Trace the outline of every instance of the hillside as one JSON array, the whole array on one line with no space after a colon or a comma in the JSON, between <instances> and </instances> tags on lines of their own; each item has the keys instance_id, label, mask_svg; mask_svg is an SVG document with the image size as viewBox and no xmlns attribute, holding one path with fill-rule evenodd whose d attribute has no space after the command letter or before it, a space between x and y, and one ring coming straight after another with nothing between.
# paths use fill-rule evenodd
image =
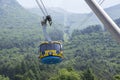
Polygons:
<instances>
[{"instance_id":1,"label":"hillside","mask_svg":"<svg viewBox=\"0 0 120 80\"><path fill-rule=\"evenodd\" d=\"M94 26L90 26L87 28L83 30L74 30L68 42L63 42L64 44L64 59L62 62L62 63L54 65L48 65L42 64L38 58L38 51L36 43L38 42L38 39L36 38L32 39L31 35L27 36L28 37L16 36L17 37L14 41L9 38L9 39L4 38L4 36L1 36L0 55L0 64L1 62L0 69L0 74L3 75L12 80L38 80L58 80L56 79L64 80L62 79L67 80L77 78L74 80L89 80L86 76L89 76L90 80L100 80L100 79L105 80L114 80L115 78L119 80L120 74L120 69L119 71L120 66L119 64L120 62L119 57L120 49L119 51L120 46L111 36L108 32L102 30L100 26L98 25ZM4 35L10 36L12 34L4 33ZM55 37L54 35L51 37ZM5 42L8 41L8 43ZM33 34L35 33L34 31ZM17 40L17 44L16 42ZM7 74L6 72L7 70ZM64 79L63 77L64 75Z\"/></svg>"},{"instance_id":2,"label":"hillside","mask_svg":"<svg viewBox=\"0 0 120 80\"><path fill-rule=\"evenodd\" d=\"M30 13L26 10L20 5L18 3L16 0L11 0L13 1L9 0L0 0L1 1L0 4L1 5L0 10L0 25L1 23L0 27L28 27L35 26L32 24L36 24L38 22L39 18L36 18L39 16L36 16Z\"/></svg>"},{"instance_id":3,"label":"hillside","mask_svg":"<svg viewBox=\"0 0 120 80\"><path fill-rule=\"evenodd\" d=\"M9 45L7 44L15 44L19 46L20 45L19 41L23 41L27 42L27 41L31 39L32 40L34 40L36 37L39 41L40 40L40 36L43 36L41 35L40 35L42 31L39 23L40 19L39 16L35 15L31 13L25 9L15 0L0 0L1 1L0 4L1 5L0 10L0 40L1 46L0 44L0 49L7 48L11 48L15 46ZM26 41L23 39L25 38L27 39ZM24 43L21 43L21 45L24 45ZM17 39L20 37L21 37L21 39ZM34 35L38 35L37 37ZM13 42L8 41L10 40ZM4 39L5 41L2 40ZM3 45L1 44L4 43ZM32 37L29 37L30 36Z\"/></svg>"},{"instance_id":4,"label":"hillside","mask_svg":"<svg viewBox=\"0 0 120 80\"><path fill-rule=\"evenodd\" d=\"M107 13L111 16L112 19L116 19L120 17L119 13L120 14L119 8L120 10L120 4L117 5L113 6L106 9L105 9Z\"/></svg>"},{"instance_id":5,"label":"hillside","mask_svg":"<svg viewBox=\"0 0 120 80\"><path fill-rule=\"evenodd\" d=\"M81 30L77 29L71 31L71 35L69 35L69 40L66 42L64 42L64 35L63 30L56 28L58 27L62 28L60 27L64 24L59 23L58 25L59 21L55 25L51 27L50 26L48 31L53 40L62 40L63 46L64 47L63 51L64 57L63 61L59 64L50 65L42 64L39 58L38 59L39 54L38 51L39 41L44 40L41 28L39 22L39 20L40 16L34 14L28 11L19 5L16 1L17 0L0 0L0 5L2 5L0 8L0 61L0 80L119 80L120 78L120 54L119 56L120 50L120 46L111 36L106 30L104 31L102 30L100 25L95 25L87 26L87 28ZM118 20L115 20L118 25L120 25L120 19L116 19ZM63 11L59 11L59 12L64 13L64 9ZM69 24L66 21L65 24ZM74 16L77 17L77 15Z\"/></svg>"}]
</instances>

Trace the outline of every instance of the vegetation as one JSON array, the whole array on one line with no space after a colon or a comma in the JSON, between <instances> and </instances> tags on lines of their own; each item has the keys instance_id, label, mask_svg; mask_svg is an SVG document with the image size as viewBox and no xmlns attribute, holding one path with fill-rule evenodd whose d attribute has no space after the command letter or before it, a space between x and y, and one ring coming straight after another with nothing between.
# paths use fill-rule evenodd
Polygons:
<instances>
[{"instance_id":1,"label":"vegetation","mask_svg":"<svg viewBox=\"0 0 120 80\"><path fill-rule=\"evenodd\" d=\"M48 65L42 64L38 58L39 55L38 50L39 42L43 40L45 40L44 39L41 28L39 26L39 20L36 15L33 17L30 13L19 6L19 8L17 2L14 6L18 6L17 7L0 7L0 59L0 80L120 80L120 54L119 56L120 50L120 46L111 36L107 31L102 29L99 25L92 25L82 30L74 30L69 38L68 42L63 42L64 48L64 59L60 64ZM63 40L64 33L61 29L57 28L54 27L54 29L51 27L48 32L49 32L52 39L55 40ZM14 8L18 8L17 10L11 13L7 14L6 14L8 10L12 11ZM119 19L115 21L119 26L120 24L120 19ZM2 3L2 4L6 4L7 3L3 0L0 0L6 3ZM53 26L62 26L57 24L56 24ZM13 6L11 3L10 6ZM9 16L12 15L14 16Z\"/></svg>"},{"instance_id":2,"label":"vegetation","mask_svg":"<svg viewBox=\"0 0 120 80\"><path fill-rule=\"evenodd\" d=\"M7 78L3 76L0 75L0 80L9 80L8 76Z\"/></svg>"},{"instance_id":3,"label":"vegetation","mask_svg":"<svg viewBox=\"0 0 120 80\"><path fill-rule=\"evenodd\" d=\"M37 47L39 42L42 38L42 35L41 37L37 34L35 34L36 32L31 32L34 29L30 30L31 33L28 32L28 34L24 34L24 27L21 32L23 33L18 32L18 34L13 28L13 32L10 34L8 34L10 30L9 28L4 29L6 30L4 34L1 34L1 38L0 53L0 64L1 62L0 69L0 74L8 77L12 80L49 80L97 80L101 80L99 79L106 80L115 80L113 79L119 80L119 76L120 72L119 67L120 69L119 61L120 55L119 57L120 49L119 51L120 46L116 41L111 38L111 36L108 32L104 31L96 25L97 26L91 26L83 30L74 30L71 37L70 38L69 42L64 43L64 56L65 58L62 63L54 65L46 65L42 64L38 58L37 58L39 54L36 52L38 51ZM34 35L35 36L31 36L33 33ZM3 32L4 30L0 31ZM6 35L7 37L3 36ZM12 35L15 34L17 35ZM61 39L63 38L62 36Z\"/></svg>"},{"instance_id":4,"label":"vegetation","mask_svg":"<svg viewBox=\"0 0 120 80\"><path fill-rule=\"evenodd\" d=\"M60 69L62 70L59 70L57 75L50 78L50 80L81 80L81 78L78 72L73 70L64 69Z\"/></svg>"}]
</instances>

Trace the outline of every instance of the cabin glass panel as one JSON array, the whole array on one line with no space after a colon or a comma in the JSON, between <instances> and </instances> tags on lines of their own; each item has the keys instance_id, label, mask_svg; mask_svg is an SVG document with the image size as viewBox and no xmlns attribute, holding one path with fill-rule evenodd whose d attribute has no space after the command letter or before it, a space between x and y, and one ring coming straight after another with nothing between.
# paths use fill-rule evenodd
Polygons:
<instances>
[{"instance_id":1,"label":"cabin glass panel","mask_svg":"<svg viewBox=\"0 0 120 80\"><path fill-rule=\"evenodd\" d=\"M44 44L40 45L40 50L43 54L45 51L46 50L55 50L59 52L60 52L61 49L61 45L59 44Z\"/></svg>"}]
</instances>

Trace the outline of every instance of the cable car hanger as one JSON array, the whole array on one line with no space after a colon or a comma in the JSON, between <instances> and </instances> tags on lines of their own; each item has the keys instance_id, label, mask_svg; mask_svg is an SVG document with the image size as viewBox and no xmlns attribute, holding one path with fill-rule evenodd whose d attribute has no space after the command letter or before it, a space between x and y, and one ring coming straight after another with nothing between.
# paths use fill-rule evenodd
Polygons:
<instances>
[{"instance_id":1,"label":"cable car hanger","mask_svg":"<svg viewBox=\"0 0 120 80\"><path fill-rule=\"evenodd\" d=\"M38 5L44 16L43 15L43 20L41 22L42 27L44 36L45 37L45 41L40 44L39 49L40 56L39 57L42 63L47 64L53 64L60 63L63 59L63 54L62 43L59 41L52 41L50 37L47 33L46 28L47 28L47 24L48 22L51 27L52 23L52 19L50 15L48 15L47 9L46 9L44 4L42 0L40 0L40 1L42 5L41 6L38 0L36 0L36 2Z\"/></svg>"}]
</instances>

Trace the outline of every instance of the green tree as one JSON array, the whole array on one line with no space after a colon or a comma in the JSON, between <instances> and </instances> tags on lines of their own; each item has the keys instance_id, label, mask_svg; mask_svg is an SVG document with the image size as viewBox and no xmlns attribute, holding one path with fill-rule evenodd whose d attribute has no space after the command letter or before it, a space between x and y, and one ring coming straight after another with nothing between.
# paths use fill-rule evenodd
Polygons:
<instances>
[{"instance_id":1,"label":"green tree","mask_svg":"<svg viewBox=\"0 0 120 80\"><path fill-rule=\"evenodd\" d=\"M114 80L120 80L120 75L115 75L114 78Z\"/></svg>"},{"instance_id":2,"label":"green tree","mask_svg":"<svg viewBox=\"0 0 120 80\"><path fill-rule=\"evenodd\" d=\"M5 76L0 75L0 80L9 80L9 78L7 77L3 77Z\"/></svg>"},{"instance_id":3,"label":"green tree","mask_svg":"<svg viewBox=\"0 0 120 80\"><path fill-rule=\"evenodd\" d=\"M92 71L91 69L87 69L83 74L83 80L96 80L95 76Z\"/></svg>"},{"instance_id":4,"label":"green tree","mask_svg":"<svg viewBox=\"0 0 120 80\"><path fill-rule=\"evenodd\" d=\"M49 80L81 80L81 78L78 72L75 71L71 69L67 70L68 69L61 69L60 71L59 69L58 75L56 75L50 78Z\"/></svg>"}]
</instances>

